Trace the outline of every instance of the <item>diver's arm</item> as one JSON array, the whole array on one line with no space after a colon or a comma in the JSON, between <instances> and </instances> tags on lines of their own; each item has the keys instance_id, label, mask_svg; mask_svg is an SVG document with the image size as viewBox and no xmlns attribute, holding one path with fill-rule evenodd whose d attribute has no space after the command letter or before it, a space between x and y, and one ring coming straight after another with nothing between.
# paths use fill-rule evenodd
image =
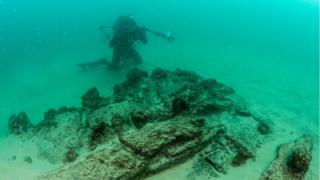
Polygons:
<instances>
[{"instance_id":1,"label":"diver's arm","mask_svg":"<svg viewBox=\"0 0 320 180\"><path fill-rule=\"evenodd\" d=\"M167 40L171 42L174 41L174 37L170 35L172 34L169 32L165 33L167 34L164 33L151 30L145 27L143 27L144 31L147 32L148 32L158 37L160 37Z\"/></svg>"},{"instance_id":2,"label":"diver's arm","mask_svg":"<svg viewBox=\"0 0 320 180\"><path fill-rule=\"evenodd\" d=\"M135 35L135 39L140 41L144 44L147 44L148 42L147 38L146 31L145 27L141 27L141 28L136 29L135 33L134 37Z\"/></svg>"}]
</instances>

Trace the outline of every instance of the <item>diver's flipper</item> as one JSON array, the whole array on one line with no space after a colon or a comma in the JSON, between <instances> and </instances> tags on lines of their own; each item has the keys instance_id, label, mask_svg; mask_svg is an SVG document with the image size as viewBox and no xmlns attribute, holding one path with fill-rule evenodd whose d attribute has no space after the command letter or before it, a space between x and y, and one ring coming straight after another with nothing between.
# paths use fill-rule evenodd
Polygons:
<instances>
[{"instance_id":1,"label":"diver's flipper","mask_svg":"<svg viewBox=\"0 0 320 180\"><path fill-rule=\"evenodd\" d=\"M81 71L88 71L98 68L102 66L107 67L111 64L110 63L106 58L101 58L95 61L83 63L79 63L78 66L80 67Z\"/></svg>"}]
</instances>

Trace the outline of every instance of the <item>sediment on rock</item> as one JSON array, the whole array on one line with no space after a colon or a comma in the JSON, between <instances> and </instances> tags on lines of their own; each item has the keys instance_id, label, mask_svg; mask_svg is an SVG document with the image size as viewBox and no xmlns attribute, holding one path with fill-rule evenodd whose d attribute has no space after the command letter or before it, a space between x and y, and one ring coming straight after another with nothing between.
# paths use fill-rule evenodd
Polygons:
<instances>
[{"instance_id":1,"label":"sediment on rock","mask_svg":"<svg viewBox=\"0 0 320 180\"><path fill-rule=\"evenodd\" d=\"M99 92L97 88L91 88L81 97L82 103L82 107L87 110L90 111L96 110L97 109L101 107L103 107L109 104L109 99L101 97Z\"/></svg>"},{"instance_id":2,"label":"sediment on rock","mask_svg":"<svg viewBox=\"0 0 320 180\"><path fill-rule=\"evenodd\" d=\"M15 115L15 114L10 117L8 124L8 128L9 134L18 135L22 135L28 132L33 126L30 121L26 113L24 112L20 112L19 114Z\"/></svg>"},{"instance_id":3,"label":"sediment on rock","mask_svg":"<svg viewBox=\"0 0 320 180\"><path fill-rule=\"evenodd\" d=\"M308 171L310 162L312 158L311 153L312 147L313 145L311 136L306 135L301 137L294 141L279 146L276 159L272 161L268 168L265 170L260 179L261 180L303 180L305 176Z\"/></svg>"},{"instance_id":4,"label":"sediment on rock","mask_svg":"<svg viewBox=\"0 0 320 180\"><path fill-rule=\"evenodd\" d=\"M124 180L135 179L142 175L143 175L146 166L143 161L136 157L119 145L118 145L108 149L104 149L95 151L91 153L85 158L66 166L46 175L38 177L39 180L56 180L67 179L90 180L105 179L109 180L114 179Z\"/></svg>"},{"instance_id":5,"label":"sediment on rock","mask_svg":"<svg viewBox=\"0 0 320 180\"><path fill-rule=\"evenodd\" d=\"M188 119L182 118L169 121L152 123L145 126L141 129L135 132L129 132L120 138L120 142L114 145L111 149L106 148L96 151L94 151L85 158L57 171L41 177L44 179L67 179L71 177L78 179L95 179L99 178L110 179L132 179L144 177L164 169L183 162L187 159L191 157L210 142L210 138L217 132L218 128L214 129L206 128L202 119Z\"/></svg>"},{"instance_id":6,"label":"sediment on rock","mask_svg":"<svg viewBox=\"0 0 320 180\"><path fill-rule=\"evenodd\" d=\"M29 124L27 118L19 118L13 117L11 122L20 122L16 131L10 130L11 134L19 134L23 135L31 132L31 138L40 139L38 144L41 157L48 159L52 163L59 163L64 162L67 164L57 170L40 177L44 179L69 179L75 177L79 179L132 179L144 177L183 162L199 153L201 167L207 166L221 175L227 172L230 167L244 165L246 161L255 158L256 151L265 136L270 133L268 125L262 121L256 121L253 114L249 109L248 104L236 95L233 89L213 79L206 79L193 72L179 69L172 71L156 68L149 77L147 72L135 68L128 73L126 81L113 87L113 95L109 97L102 97L96 88L92 88L82 96L82 108L61 108L57 110L52 109L47 111L44 116L44 120L34 127ZM83 150L90 154L84 158L80 158L77 153ZM112 143L111 148L103 145ZM11 123L13 128L15 123Z\"/></svg>"}]
</instances>

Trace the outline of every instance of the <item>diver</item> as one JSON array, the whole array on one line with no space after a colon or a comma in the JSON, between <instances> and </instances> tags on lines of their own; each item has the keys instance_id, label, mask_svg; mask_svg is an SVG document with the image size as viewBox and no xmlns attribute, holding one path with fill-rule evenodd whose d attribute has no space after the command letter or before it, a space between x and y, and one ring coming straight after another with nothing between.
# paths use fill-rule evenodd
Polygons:
<instances>
[{"instance_id":1,"label":"diver","mask_svg":"<svg viewBox=\"0 0 320 180\"><path fill-rule=\"evenodd\" d=\"M148 40L146 34L148 32L155 35L155 36L163 38L169 41L173 41L174 39L169 32L165 34L160 32L153 31L143 26L138 26L132 16L128 15L129 16L119 16L112 28L113 31L113 35L109 43L109 47L113 49L112 61L109 65L109 69L110 68L115 70L120 68L121 63L125 63L127 60L131 59L137 65L143 62L141 55L138 53L134 47L135 43L138 41L142 42L143 44L147 44ZM105 26L100 26L100 30L105 34L104 30Z\"/></svg>"},{"instance_id":2,"label":"diver","mask_svg":"<svg viewBox=\"0 0 320 180\"><path fill-rule=\"evenodd\" d=\"M131 16L120 16L115 23L113 27L113 36L109 43L109 46L114 49L113 50L112 61L110 65L111 70L112 69L118 69L120 64L122 60L131 59L133 60L135 64L141 64L142 62L142 58L139 53L135 50L134 45L136 41L140 41L145 44L147 44L147 40L146 33L143 27L139 27Z\"/></svg>"}]
</instances>

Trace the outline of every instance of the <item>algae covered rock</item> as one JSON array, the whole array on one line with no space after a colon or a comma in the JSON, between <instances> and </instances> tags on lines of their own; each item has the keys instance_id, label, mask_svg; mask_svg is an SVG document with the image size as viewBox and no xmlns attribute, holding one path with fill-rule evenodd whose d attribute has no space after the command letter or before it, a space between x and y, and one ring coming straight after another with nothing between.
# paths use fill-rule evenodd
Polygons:
<instances>
[{"instance_id":1,"label":"algae covered rock","mask_svg":"<svg viewBox=\"0 0 320 180\"><path fill-rule=\"evenodd\" d=\"M97 109L104 106L108 104L108 99L101 97L99 92L97 88L91 88L81 97L82 103L82 107L89 110L90 111Z\"/></svg>"},{"instance_id":2,"label":"algae covered rock","mask_svg":"<svg viewBox=\"0 0 320 180\"><path fill-rule=\"evenodd\" d=\"M197 138L202 135L203 121L199 120L199 126L196 126L187 120L172 120L164 122L148 124L144 127L138 131L126 134L119 139L124 144L129 147L135 152L139 154L147 157L151 157L160 152L164 150L168 150L166 146L173 144L186 142Z\"/></svg>"},{"instance_id":3,"label":"algae covered rock","mask_svg":"<svg viewBox=\"0 0 320 180\"><path fill-rule=\"evenodd\" d=\"M188 119L182 118L163 122L151 123L145 126L141 129L137 131L129 132L120 137L120 142L113 145L112 148L104 148L92 152L85 159L80 159L69 166L66 166L56 171L44 176L40 177L40 179L67 179L71 178L80 179L133 179L145 177L149 175L182 162L191 157L210 142L210 138L216 133L219 128L214 128L212 129L205 126L203 119Z\"/></svg>"},{"instance_id":4,"label":"algae covered rock","mask_svg":"<svg viewBox=\"0 0 320 180\"><path fill-rule=\"evenodd\" d=\"M108 131L112 130L111 128L107 126L104 122L101 123L92 128L91 132L89 136L90 136L89 141L89 145L91 149L95 149L97 146L98 145L104 143L106 140Z\"/></svg>"},{"instance_id":5,"label":"algae covered rock","mask_svg":"<svg viewBox=\"0 0 320 180\"><path fill-rule=\"evenodd\" d=\"M105 123L106 125L111 126L111 121L114 115L117 114L123 117L128 118L130 117L130 113L136 109L139 105L132 102L126 101L122 101L124 102L117 103L113 103L109 105L102 107L88 114L86 118L87 125L92 128L101 123Z\"/></svg>"},{"instance_id":6,"label":"algae covered rock","mask_svg":"<svg viewBox=\"0 0 320 180\"><path fill-rule=\"evenodd\" d=\"M246 165L246 161L254 161L256 157L256 153L259 147L265 142L266 136L259 133L256 128L259 122L258 122L252 117L245 117L232 113L226 112L218 114L214 114L208 117L207 118L207 122L211 122L213 124L221 124L221 126L216 134L211 138L211 142L202 150L198 154L192 161L192 169L188 176L195 178L199 176L209 178L218 177L228 173L229 169L233 167L242 166Z\"/></svg>"},{"instance_id":7,"label":"algae covered rock","mask_svg":"<svg viewBox=\"0 0 320 180\"><path fill-rule=\"evenodd\" d=\"M65 107L63 106L56 110L57 109L50 109L44 113L44 117L43 121L42 121L36 125L34 129L36 133L38 130L45 129L53 127L57 127L57 121L55 120L56 116L60 115L61 114L72 112L79 112L79 109L73 107L69 108L70 107Z\"/></svg>"},{"instance_id":8,"label":"algae covered rock","mask_svg":"<svg viewBox=\"0 0 320 180\"><path fill-rule=\"evenodd\" d=\"M108 149L104 149L95 151L91 153L86 157L67 166L61 168L53 172L38 178L40 180L50 180L73 179L83 180L112 179L127 180L134 179L142 175L146 167L143 161L136 157L132 154L119 145L118 145Z\"/></svg>"},{"instance_id":9,"label":"algae covered rock","mask_svg":"<svg viewBox=\"0 0 320 180\"><path fill-rule=\"evenodd\" d=\"M161 68L158 68L154 69L151 75L151 78L154 80L159 80L167 78L169 75L169 71L167 70L165 70Z\"/></svg>"},{"instance_id":10,"label":"algae covered rock","mask_svg":"<svg viewBox=\"0 0 320 180\"><path fill-rule=\"evenodd\" d=\"M305 175L308 171L310 162L312 158L311 153L312 147L313 145L311 136L306 135L301 137L294 141L279 146L277 154L277 158L272 162L263 174L260 179L263 180L303 180Z\"/></svg>"},{"instance_id":11,"label":"algae covered rock","mask_svg":"<svg viewBox=\"0 0 320 180\"><path fill-rule=\"evenodd\" d=\"M62 161L65 163L69 163L75 161L79 155L76 151L77 150L70 148L72 149L70 149L66 152L64 156L65 156L64 160Z\"/></svg>"},{"instance_id":12,"label":"algae covered rock","mask_svg":"<svg viewBox=\"0 0 320 180\"><path fill-rule=\"evenodd\" d=\"M56 115L52 121L56 125L51 127L43 126L39 127L37 131L35 132L34 137L39 147L40 156L45 158L49 160L49 162L54 163L62 162L64 158L64 155L69 149L74 148L76 149L82 147L85 141L84 136L85 136L84 132L87 131L83 128L82 121L82 115L80 111L73 111L71 112L67 112Z\"/></svg>"},{"instance_id":13,"label":"algae covered rock","mask_svg":"<svg viewBox=\"0 0 320 180\"><path fill-rule=\"evenodd\" d=\"M29 120L29 119L26 113L24 112L20 112L20 113L16 115L12 115L9 120L8 127L9 134L17 135L21 135L28 132L31 127L33 127Z\"/></svg>"},{"instance_id":14,"label":"algae covered rock","mask_svg":"<svg viewBox=\"0 0 320 180\"><path fill-rule=\"evenodd\" d=\"M195 167L211 170L213 176L224 174L233 166L240 166L245 164L247 160L254 159L258 149L266 136L270 133L268 125L257 119L249 109L248 104L236 95L233 89L213 79L205 79L195 72L178 69L172 71L156 68L149 77L147 72L135 68L128 72L126 81L114 86L113 96L107 97L102 97L96 88L92 88L82 96L82 108L69 108L51 109L46 112L43 121L31 129L32 139L38 144L40 156L52 163L68 163L56 170L38 178L43 179L132 179L143 178L181 163L196 156ZM12 132L25 134L31 126L26 117L22 113L21 117L13 116L11 122ZM293 162L307 162L307 158L302 158L298 153L289 161L293 170L300 171L304 169ZM78 157L78 152L84 151L89 154L83 158Z\"/></svg>"},{"instance_id":15,"label":"algae covered rock","mask_svg":"<svg viewBox=\"0 0 320 180\"><path fill-rule=\"evenodd\" d=\"M149 112L145 112L141 110L136 110L131 113L131 119L134 126L139 129L141 128L149 122L151 121L148 113Z\"/></svg>"}]
</instances>

